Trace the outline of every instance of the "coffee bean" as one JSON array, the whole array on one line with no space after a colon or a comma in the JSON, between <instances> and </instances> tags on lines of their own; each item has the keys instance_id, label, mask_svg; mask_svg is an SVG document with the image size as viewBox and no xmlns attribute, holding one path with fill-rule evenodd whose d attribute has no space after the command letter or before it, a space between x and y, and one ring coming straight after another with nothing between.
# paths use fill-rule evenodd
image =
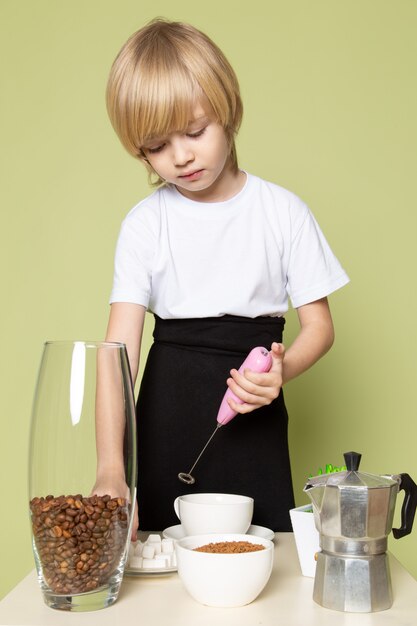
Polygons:
<instances>
[{"instance_id":1,"label":"coffee bean","mask_svg":"<svg viewBox=\"0 0 417 626\"><path fill-rule=\"evenodd\" d=\"M80 494L55 497L51 495L33 498L30 503L34 541L46 583L55 593L72 594L93 590L106 582L114 571L118 567L126 545L130 507L125 498L112 498L108 495L84 497Z\"/></svg>"}]
</instances>

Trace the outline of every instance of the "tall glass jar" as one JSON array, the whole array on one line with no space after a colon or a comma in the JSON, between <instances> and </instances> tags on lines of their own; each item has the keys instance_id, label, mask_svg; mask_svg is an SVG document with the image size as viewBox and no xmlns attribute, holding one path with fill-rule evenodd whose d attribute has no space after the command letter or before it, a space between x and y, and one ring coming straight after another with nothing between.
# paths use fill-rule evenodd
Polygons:
<instances>
[{"instance_id":1,"label":"tall glass jar","mask_svg":"<svg viewBox=\"0 0 417 626\"><path fill-rule=\"evenodd\" d=\"M74 611L94 610L108 606L116 600L122 580L133 521L133 514L136 497L136 439L134 395L125 345L120 343L72 341L58 341L45 343L35 393L31 425L29 471L29 504L32 526L32 541L39 582L46 604L53 608Z\"/></svg>"}]
</instances>

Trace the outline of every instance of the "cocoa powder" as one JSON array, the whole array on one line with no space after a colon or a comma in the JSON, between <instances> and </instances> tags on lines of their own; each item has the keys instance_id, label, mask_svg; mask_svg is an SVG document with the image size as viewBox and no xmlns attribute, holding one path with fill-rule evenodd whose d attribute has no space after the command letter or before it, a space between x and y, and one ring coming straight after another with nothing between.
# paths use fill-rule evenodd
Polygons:
<instances>
[{"instance_id":1,"label":"cocoa powder","mask_svg":"<svg viewBox=\"0 0 417 626\"><path fill-rule=\"evenodd\" d=\"M264 545L251 543L247 541L227 541L223 542L211 543L193 549L196 551L210 553L235 554L242 553L253 552L265 549Z\"/></svg>"},{"instance_id":2,"label":"cocoa powder","mask_svg":"<svg viewBox=\"0 0 417 626\"><path fill-rule=\"evenodd\" d=\"M59 594L76 594L96 589L105 583L118 566L126 545L130 510L130 506L125 498L112 498L108 495L84 497L79 495L36 497L29 501L32 521L33 538L45 581L51 590Z\"/></svg>"}]
</instances>

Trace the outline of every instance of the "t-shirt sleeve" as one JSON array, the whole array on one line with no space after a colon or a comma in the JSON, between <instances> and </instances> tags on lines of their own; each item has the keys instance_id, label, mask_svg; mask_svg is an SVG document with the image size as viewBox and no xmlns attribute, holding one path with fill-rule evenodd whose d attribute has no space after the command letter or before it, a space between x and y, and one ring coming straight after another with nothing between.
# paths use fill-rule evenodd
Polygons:
<instances>
[{"instance_id":1,"label":"t-shirt sleeve","mask_svg":"<svg viewBox=\"0 0 417 626\"><path fill-rule=\"evenodd\" d=\"M333 253L318 224L308 207L304 206L304 218L300 227L296 230L292 240L287 276L287 290L294 308L296 308L327 296L348 283L349 279L346 273Z\"/></svg>"},{"instance_id":2,"label":"t-shirt sleeve","mask_svg":"<svg viewBox=\"0 0 417 626\"><path fill-rule=\"evenodd\" d=\"M116 247L114 269L113 285L110 298L110 303L119 302L126 302L139 304L148 308L151 293L152 281L152 266L155 253L156 241L155 231L151 224L138 213L143 209L136 209L129 214L122 223Z\"/></svg>"}]
</instances>

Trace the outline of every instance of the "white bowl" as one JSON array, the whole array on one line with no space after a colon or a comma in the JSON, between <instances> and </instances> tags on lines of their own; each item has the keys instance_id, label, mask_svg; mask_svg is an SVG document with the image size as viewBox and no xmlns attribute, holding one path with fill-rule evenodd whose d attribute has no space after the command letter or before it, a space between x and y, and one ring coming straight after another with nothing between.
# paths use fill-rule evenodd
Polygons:
<instances>
[{"instance_id":1,"label":"white bowl","mask_svg":"<svg viewBox=\"0 0 417 626\"><path fill-rule=\"evenodd\" d=\"M179 540L175 545L179 577L190 595L197 601L205 605L219 607L239 607L250 603L259 595L266 585L270 577L273 565L274 545L271 541L255 536L249 536L245 534L222 534L192 535ZM208 544L225 541L243 541L263 545L265 549L252 552L232 554L198 552L193 549Z\"/></svg>"}]
</instances>

